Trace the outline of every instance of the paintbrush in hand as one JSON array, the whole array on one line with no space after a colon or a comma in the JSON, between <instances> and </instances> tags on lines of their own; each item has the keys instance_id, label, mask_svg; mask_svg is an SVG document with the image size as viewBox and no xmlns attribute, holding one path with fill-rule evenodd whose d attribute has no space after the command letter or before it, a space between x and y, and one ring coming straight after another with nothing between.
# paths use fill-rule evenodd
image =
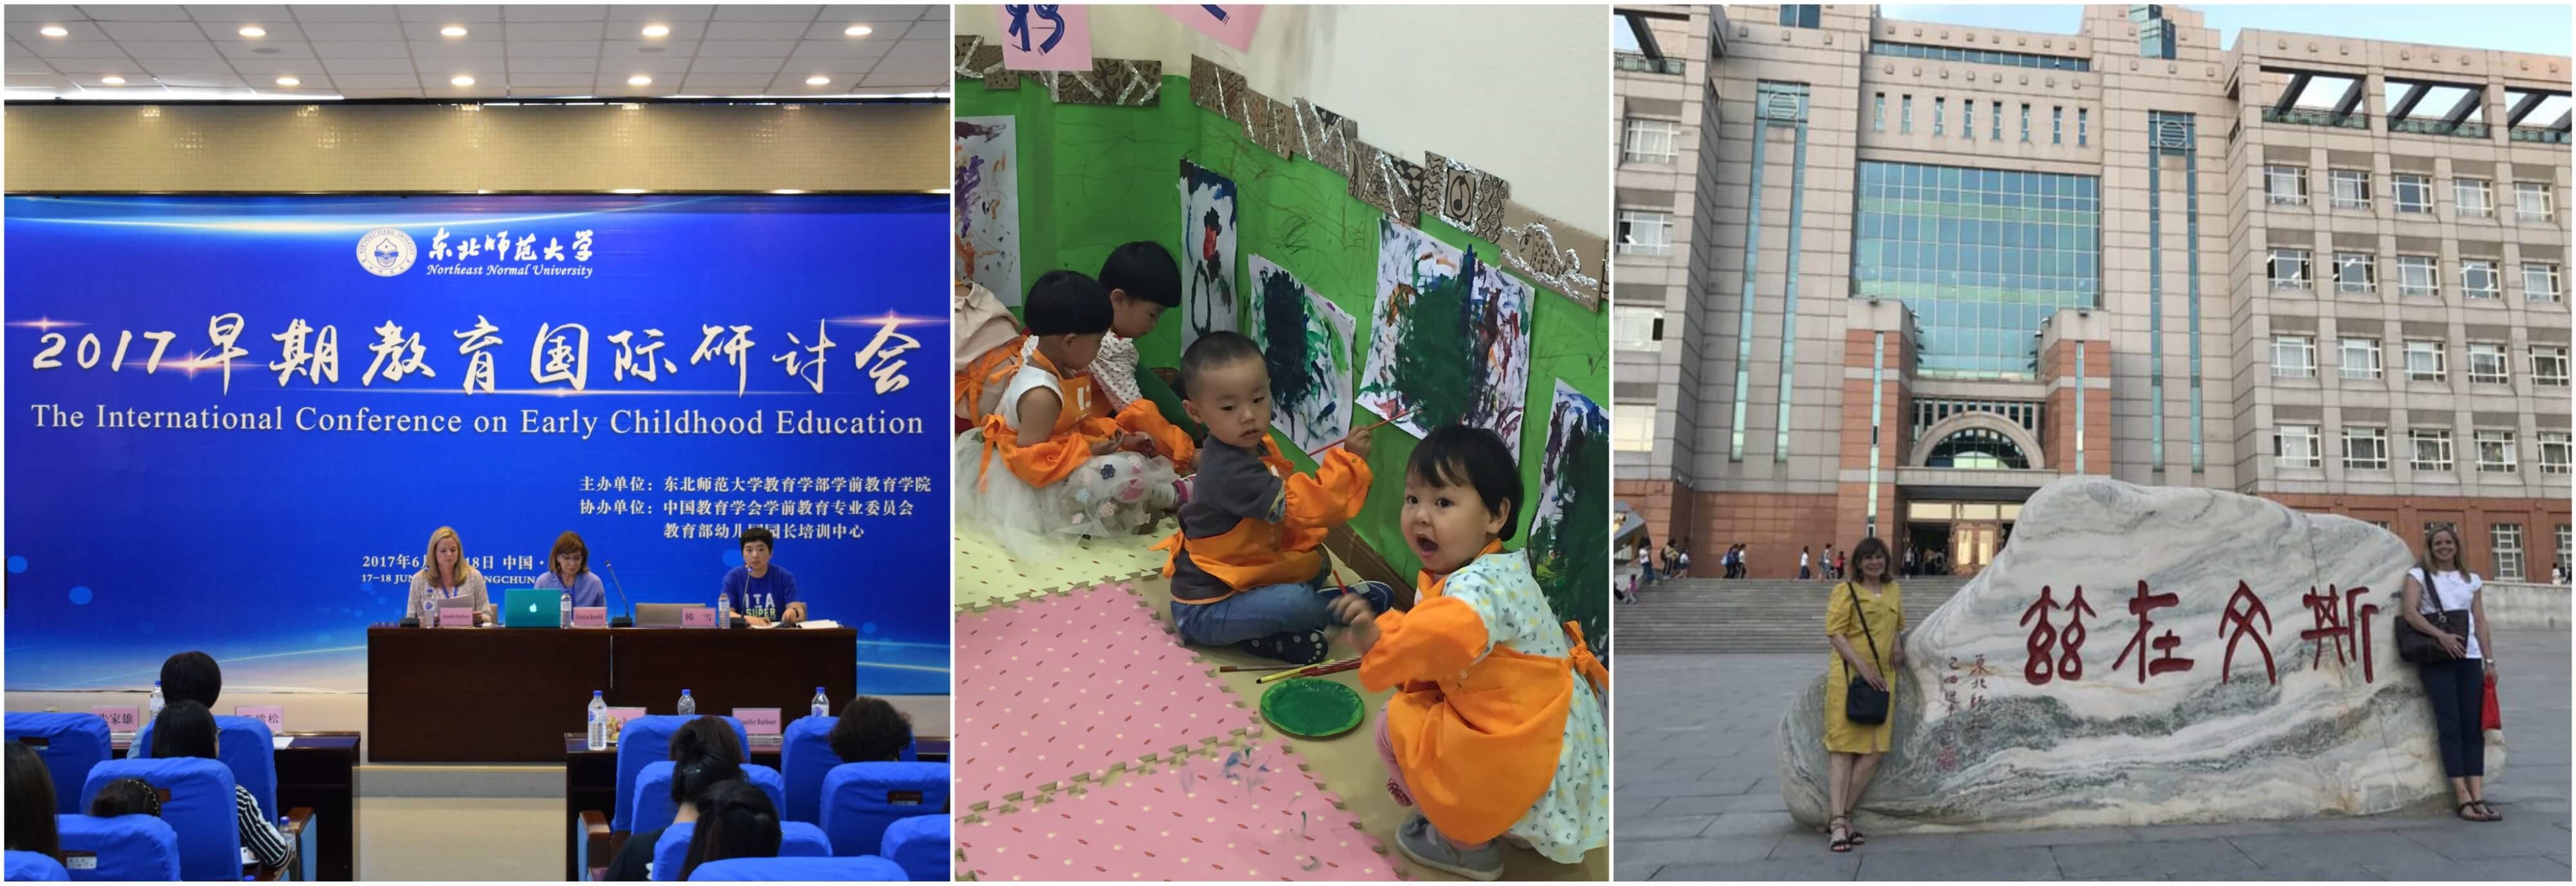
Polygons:
<instances>
[{"instance_id":1,"label":"paintbrush in hand","mask_svg":"<svg viewBox=\"0 0 2576 886\"><path fill-rule=\"evenodd\" d=\"M1403 410L1395 415L1353 431L1342 438L1324 446L1309 450L1305 453L1311 457L1325 450L1346 442L1353 437L1361 433L1370 431L1403 418L1418 410L1418 406Z\"/></svg>"}]
</instances>

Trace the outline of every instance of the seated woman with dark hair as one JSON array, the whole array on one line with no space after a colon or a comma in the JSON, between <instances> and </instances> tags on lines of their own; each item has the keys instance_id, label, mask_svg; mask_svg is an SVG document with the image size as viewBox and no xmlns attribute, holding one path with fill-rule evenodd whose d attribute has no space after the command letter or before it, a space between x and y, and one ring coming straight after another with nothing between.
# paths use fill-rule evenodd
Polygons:
<instances>
[{"instance_id":1,"label":"seated woman with dark hair","mask_svg":"<svg viewBox=\"0 0 2576 886\"><path fill-rule=\"evenodd\" d=\"M778 856L783 839L783 831L778 814L765 793L746 781L738 779L713 786L699 798L700 817L677 880L687 880L701 864L732 858L769 858Z\"/></svg>"},{"instance_id":2,"label":"seated woman with dark hair","mask_svg":"<svg viewBox=\"0 0 2576 886\"><path fill-rule=\"evenodd\" d=\"M162 807L158 791L143 779L128 778L118 780L102 786L90 805L88 813L91 817L108 818L136 814L160 816Z\"/></svg>"},{"instance_id":3,"label":"seated woman with dark hair","mask_svg":"<svg viewBox=\"0 0 2576 886\"><path fill-rule=\"evenodd\" d=\"M45 854L49 857L59 857L59 836L56 823L57 797L48 767L34 750L18 741L7 741L5 823L5 849Z\"/></svg>"},{"instance_id":4,"label":"seated woman with dark hair","mask_svg":"<svg viewBox=\"0 0 2576 886\"><path fill-rule=\"evenodd\" d=\"M191 699L171 703L154 722L151 753L152 758L167 760L188 757L218 760L218 730L212 714L203 705ZM296 848L265 815L254 795L247 788L236 783L237 818L240 842L253 853L263 868L288 869L296 858Z\"/></svg>"},{"instance_id":5,"label":"seated woman with dark hair","mask_svg":"<svg viewBox=\"0 0 2576 886\"><path fill-rule=\"evenodd\" d=\"M880 698L859 695L845 706L827 740L834 753L843 763L899 761L901 751L913 741L913 735L908 717Z\"/></svg>"},{"instance_id":6,"label":"seated woman with dark hair","mask_svg":"<svg viewBox=\"0 0 2576 886\"><path fill-rule=\"evenodd\" d=\"M682 725L671 737L669 755L675 765L669 795L675 806L674 824L699 820L703 809L700 798L712 787L727 782L743 782L743 754L732 728L720 718L703 715ZM630 835L611 863L605 878L610 881L648 881L655 848L666 828Z\"/></svg>"}]
</instances>

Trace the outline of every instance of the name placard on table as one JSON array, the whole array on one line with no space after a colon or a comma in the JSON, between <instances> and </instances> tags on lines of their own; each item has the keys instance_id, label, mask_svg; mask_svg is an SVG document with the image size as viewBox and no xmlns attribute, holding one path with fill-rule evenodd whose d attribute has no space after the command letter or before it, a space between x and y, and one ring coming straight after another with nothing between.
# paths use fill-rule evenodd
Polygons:
<instances>
[{"instance_id":1,"label":"name placard on table","mask_svg":"<svg viewBox=\"0 0 2576 886\"><path fill-rule=\"evenodd\" d=\"M781 708L735 708L732 713L744 726L748 736L772 736L781 734Z\"/></svg>"},{"instance_id":2,"label":"name placard on table","mask_svg":"<svg viewBox=\"0 0 2576 886\"><path fill-rule=\"evenodd\" d=\"M94 706L92 711L107 722L111 732L128 733L139 731L141 708L134 706Z\"/></svg>"},{"instance_id":3,"label":"name placard on table","mask_svg":"<svg viewBox=\"0 0 2576 886\"><path fill-rule=\"evenodd\" d=\"M437 608L436 627L447 628L468 628L475 627L475 616L473 607L450 607L442 606Z\"/></svg>"},{"instance_id":4,"label":"name placard on table","mask_svg":"<svg viewBox=\"0 0 2576 886\"><path fill-rule=\"evenodd\" d=\"M273 734L283 731L283 706L237 706L235 714L239 716L258 719L264 722Z\"/></svg>"},{"instance_id":5,"label":"name placard on table","mask_svg":"<svg viewBox=\"0 0 2576 886\"><path fill-rule=\"evenodd\" d=\"M579 628L598 628L607 626L607 607L574 607L573 612L573 626Z\"/></svg>"},{"instance_id":6,"label":"name placard on table","mask_svg":"<svg viewBox=\"0 0 2576 886\"><path fill-rule=\"evenodd\" d=\"M683 627L715 627L715 609L710 608L691 608L681 610L681 623Z\"/></svg>"}]
</instances>

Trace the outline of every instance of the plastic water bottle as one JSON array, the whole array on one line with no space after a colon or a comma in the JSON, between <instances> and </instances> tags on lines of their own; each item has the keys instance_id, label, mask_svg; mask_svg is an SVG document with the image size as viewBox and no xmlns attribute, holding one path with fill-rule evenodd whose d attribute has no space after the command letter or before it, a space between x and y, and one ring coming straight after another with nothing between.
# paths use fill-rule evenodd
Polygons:
<instances>
[{"instance_id":1,"label":"plastic water bottle","mask_svg":"<svg viewBox=\"0 0 2576 886\"><path fill-rule=\"evenodd\" d=\"M829 701L823 687L818 686L810 704L810 715L817 717L823 717L828 715L829 707Z\"/></svg>"},{"instance_id":2,"label":"plastic water bottle","mask_svg":"<svg viewBox=\"0 0 2576 886\"><path fill-rule=\"evenodd\" d=\"M682 694L677 704L677 714L685 716L694 715L696 711L696 704L688 689L683 689Z\"/></svg>"},{"instance_id":3,"label":"plastic water bottle","mask_svg":"<svg viewBox=\"0 0 2576 886\"><path fill-rule=\"evenodd\" d=\"M572 624L572 612L573 608L569 591L560 598L558 628L569 628Z\"/></svg>"},{"instance_id":4,"label":"plastic water bottle","mask_svg":"<svg viewBox=\"0 0 2576 886\"><path fill-rule=\"evenodd\" d=\"M156 680L148 702L147 722L157 719L158 715L162 712L166 704L161 682Z\"/></svg>"},{"instance_id":5,"label":"plastic water bottle","mask_svg":"<svg viewBox=\"0 0 2576 886\"><path fill-rule=\"evenodd\" d=\"M436 623L436 599L431 595L425 593L422 598L421 611L419 622L421 627L434 627Z\"/></svg>"},{"instance_id":6,"label":"plastic water bottle","mask_svg":"<svg viewBox=\"0 0 2576 886\"><path fill-rule=\"evenodd\" d=\"M599 751L607 749L607 709L602 692L595 689L593 698L588 705L587 714L588 719L586 745L588 750Z\"/></svg>"},{"instance_id":7,"label":"plastic water bottle","mask_svg":"<svg viewBox=\"0 0 2576 886\"><path fill-rule=\"evenodd\" d=\"M716 616L713 626L719 629L729 627L732 612L730 606L730 595L721 590L716 608Z\"/></svg>"}]
</instances>

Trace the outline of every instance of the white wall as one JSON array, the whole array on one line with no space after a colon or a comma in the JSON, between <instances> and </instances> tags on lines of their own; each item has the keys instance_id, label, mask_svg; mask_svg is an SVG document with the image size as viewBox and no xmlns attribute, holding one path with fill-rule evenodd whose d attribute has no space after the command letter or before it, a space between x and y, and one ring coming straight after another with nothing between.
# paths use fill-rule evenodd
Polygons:
<instances>
[{"instance_id":1,"label":"white wall","mask_svg":"<svg viewBox=\"0 0 2576 886\"><path fill-rule=\"evenodd\" d=\"M1361 140L1418 163L1426 151L1439 153L1509 180L1514 201L1602 237L1609 229L1613 134L1610 108L1610 15L1604 6L1266 6L1248 53L1239 53L1148 6L1094 6L1090 8L1094 56L1161 60L1167 74L1187 75L1193 53L1238 70L1256 92L1285 101L1300 98L1358 120ZM1003 19L997 6L960 7L956 32L1000 39Z\"/></svg>"}]
</instances>

